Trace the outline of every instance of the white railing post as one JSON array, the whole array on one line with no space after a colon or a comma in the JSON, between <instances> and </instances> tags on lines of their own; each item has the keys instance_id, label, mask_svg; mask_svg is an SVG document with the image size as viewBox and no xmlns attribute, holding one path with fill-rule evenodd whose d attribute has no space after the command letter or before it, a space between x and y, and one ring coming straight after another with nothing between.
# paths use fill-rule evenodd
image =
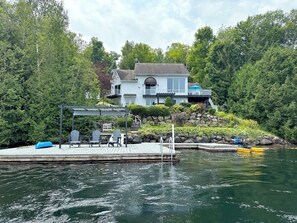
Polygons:
<instances>
[{"instance_id":1,"label":"white railing post","mask_svg":"<svg viewBox=\"0 0 297 223\"><path fill-rule=\"evenodd\" d=\"M173 143L172 148L173 152L175 152L175 135L174 126L172 123L172 145Z\"/></svg>"},{"instance_id":2,"label":"white railing post","mask_svg":"<svg viewBox=\"0 0 297 223\"><path fill-rule=\"evenodd\" d=\"M169 140L169 147L171 155L171 162L173 159L173 149L172 145L173 147L172 141L172 137L170 137Z\"/></svg>"},{"instance_id":3,"label":"white railing post","mask_svg":"<svg viewBox=\"0 0 297 223\"><path fill-rule=\"evenodd\" d=\"M162 164L163 162L163 139L161 136L160 141L160 146L161 158Z\"/></svg>"}]
</instances>

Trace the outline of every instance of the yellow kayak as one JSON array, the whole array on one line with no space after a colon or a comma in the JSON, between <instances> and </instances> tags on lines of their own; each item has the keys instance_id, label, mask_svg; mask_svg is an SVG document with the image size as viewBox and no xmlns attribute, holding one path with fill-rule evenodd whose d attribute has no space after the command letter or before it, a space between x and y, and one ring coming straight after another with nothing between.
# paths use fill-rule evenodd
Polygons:
<instances>
[{"instance_id":1,"label":"yellow kayak","mask_svg":"<svg viewBox=\"0 0 297 223\"><path fill-rule=\"evenodd\" d=\"M263 148L251 147L253 148L237 148L237 150L235 151L242 153L262 153L266 150Z\"/></svg>"}]
</instances>

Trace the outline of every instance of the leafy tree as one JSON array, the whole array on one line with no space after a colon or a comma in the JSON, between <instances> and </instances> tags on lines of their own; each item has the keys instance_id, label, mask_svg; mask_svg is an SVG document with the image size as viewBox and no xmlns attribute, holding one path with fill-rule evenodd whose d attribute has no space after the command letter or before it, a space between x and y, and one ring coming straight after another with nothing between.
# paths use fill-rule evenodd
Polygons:
<instances>
[{"instance_id":1,"label":"leafy tree","mask_svg":"<svg viewBox=\"0 0 297 223\"><path fill-rule=\"evenodd\" d=\"M187 56L189 48L189 46L185 44L180 43L176 42L178 43L172 43L170 47L168 47L166 53L165 51L165 56L164 61L168 63L182 63L186 65L187 60Z\"/></svg>"},{"instance_id":2,"label":"leafy tree","mask_svg":"<svg viewBox=\"0 0 297 223\"><path fill-rule=\"evenodd\" d=\"M206 26L197 30L195 34L195 40L190 49L189 52L187 59L187 63L191 76L192 80L199 83L204 86L210 85L205 81L206 71L205 73L206 63L206 59L209 52L209 50L215 39L213 32L213 31L210 27Z\"/></svg>"},{"instance_id":3,"label":"leafy tree","mask_svg":"<svg viewBox=\"0 0 297 223\"><path fill-rule=\"evenodd\" d=\"M296 104L297 92L296 88L297 80L296 71L297 55L295 49L274 47L268 50L263 56L263 58L254 65L246 65L241 71L237 73L235 80L230 88L229 99L230 110L235 112L243 117L255 119L265 128L269 131L293 141L297 139L297 135L291 134L295 132L294 127L296 124Z\"/></svg>"},{"instance_id":4,"label":"leafy tree","mask_svg":"<svg viewBox=\"0 0 297 223\"><path fill-rule=\"evenodd\" d=\"M122 69L128 69L132 70L134 69L135 63L147 63L160 62L163 60L162 51L159 49L156 50L152 48L148 45L143 43L137 43L126 41L125 45L122 48L122 55L121 60L118 66Z\"/></svg>"},{"instance_id":5,"label":"leafy tree","mask_svg":"<svg viewBox=\"0 0 297 223\"><path fill-rule=\"evenodd\" d=\"M1 28L0 39L0 73L1 87L0 91L1 97L0 103L1 111L0 115L1 131L1 138L0 145L7 145L32 143L41 140L57 140L59 127L59 105L63 104L74 105L82 105L95 104L98 93L98 82L91 61L84 57L77 43L77 35L68 31L68 19L63 7L62 3L54 0L43 0L39 1L35 0L20 0L11 2L1 2L0 7Z\"/></svg>"}]
</instances>

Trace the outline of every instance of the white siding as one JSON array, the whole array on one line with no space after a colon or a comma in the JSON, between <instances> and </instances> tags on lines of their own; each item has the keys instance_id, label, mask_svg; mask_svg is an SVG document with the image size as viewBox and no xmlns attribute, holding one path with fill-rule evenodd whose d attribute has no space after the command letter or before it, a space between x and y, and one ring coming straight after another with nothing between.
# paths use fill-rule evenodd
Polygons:
<instances>
[{"instance_id":1,"label":"white siding","mask_svg":"<svg viewBox=\"0 0 297 223\"><path fill-rule=\"evenodd\" d=\"M153 76L155 75L147 76L137 76L138 81L121 81L116 73L113 74L112 86L111 90L113 94L114 92L114 86L120 84L121 86L121 97L119 103L119 105L124 106L128 104L132 101L134 100L131 96L127 97L123 96L126 94L131 95L136 94L135 100L135 104L146 106L148 102L154 101L157 102L157 97L142 97L145 93L145 87L144 83L145 79L149 77L153 77L156 79L157 83L156 89L156 93L168 93L167 88L167 79L170 78L174 78L178 77L181 78L185 78L185 92L181 93L176 93L176 95L185 95L184 99L179 97L177 98L175 97L173 98L178 104L182 102L187 101L188 89L188 76L186 75L177 76L175 75ZM164 103L165 98L160 98L159 101L160 103Z\"/></svg>"}]
</instances>

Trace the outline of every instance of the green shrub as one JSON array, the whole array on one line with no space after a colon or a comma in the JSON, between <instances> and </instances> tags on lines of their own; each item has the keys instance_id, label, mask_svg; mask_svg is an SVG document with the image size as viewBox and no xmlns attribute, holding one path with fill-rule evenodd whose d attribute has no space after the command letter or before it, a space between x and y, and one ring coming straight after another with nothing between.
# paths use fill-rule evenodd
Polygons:
<instances>
[{"instance_id":1,"label":"green shrub","mask_svg":"<svg viewBox=\"0 0 297 223\"><path fill-rule=\"evenodd\" d=\"M215 115L216 111L214 108L209 108L208 110L209 114L214 115Z\"/></svg>"},{"instance_id":2,"label":"green shrub","mask_svg":"<svg viewBox=\"0 0 297 223\"><path fill-rule=\"evenodd\" d=\"M205 111L205 109L202 105L198 104L192 104L190 108L189 107L189 112L193 113L194 112L201 112Z\"/></svg>"},{"instance_id":3,"label":"green shrub","mask_svg":"<svg viewBox=\"0 0 297 223\"><path fill-rule=\"evenodd\" d=\"M170 107L174 105L174 101L171 99L173 98L167 97L166 96L165 103L164 102L165 106Z\"/></svg>"},{"instance_id":4,"label":"green shrub","mask_svg":"<svg viewBox=\"0 0 297 223\"><path fill-rule=\"evenodd\" d=\"M147 116L148 114L148 108L144 106L133 104L129 104L128 107L130 111L130 113L134 115L138 115L142 117L142 118Z\"/></svg>"},{"instance_id":5,"label":"green shrub","mask_svg":"<svg viewBox=\"0 0 297 223\"><path fill-rule=\"evenodd\" d=\"M221 111L219 112L217 112L216 115L229 122L228 126L237 126L241 128L245 128L258 129L260 128L257 122L253 120L245 119L240 118L236 116L233 114L229 113L225 113Z\"/></svg>"},{"instance_id":6,"label":"green shrub","mask_svg":"<svg viewBox=\"0 0 297 223\"><path fill-rule=\"evenodd\" d=\"M125 128L126 118L124 117L120 117L118 120L118 126L124 128ZM133 120L131 117L128 117L127 122L127 127L131 128L130 127L132 126Z\"/></svg>"},{"instance_id":7,"label":"green shrub","mask_svg":"<svg viewBox=\"0 0 297 223\"><path fill-rule=\"evenodd\" d=\"M183 112L185 110L184 106L183 106L179 104L176 104L172 106L170 110L171 110L171 113L178 112Z\"/></svg>"},{"instance_id":8,"label":"green shrub","mask_svg":"<svg viewBox=\"0 0 297 223\"><path fill-rule=\"evenodd\" d=\"M181 103L180 104L180 105L186 108L190 108L192 104L188 102L183 102Z\"/></svg>"},{"instance_id":9,"label":"green shrub","mask_svg":"<svg viewBox=\"0 0 297 223\"><path fill-rule=\"evenodd\" d=\"M170 109L164 105L153 105L149 107L148 108L148 115L151 116L164 116L162 117L170 115Z\"/></svg>"}]
</instances>

